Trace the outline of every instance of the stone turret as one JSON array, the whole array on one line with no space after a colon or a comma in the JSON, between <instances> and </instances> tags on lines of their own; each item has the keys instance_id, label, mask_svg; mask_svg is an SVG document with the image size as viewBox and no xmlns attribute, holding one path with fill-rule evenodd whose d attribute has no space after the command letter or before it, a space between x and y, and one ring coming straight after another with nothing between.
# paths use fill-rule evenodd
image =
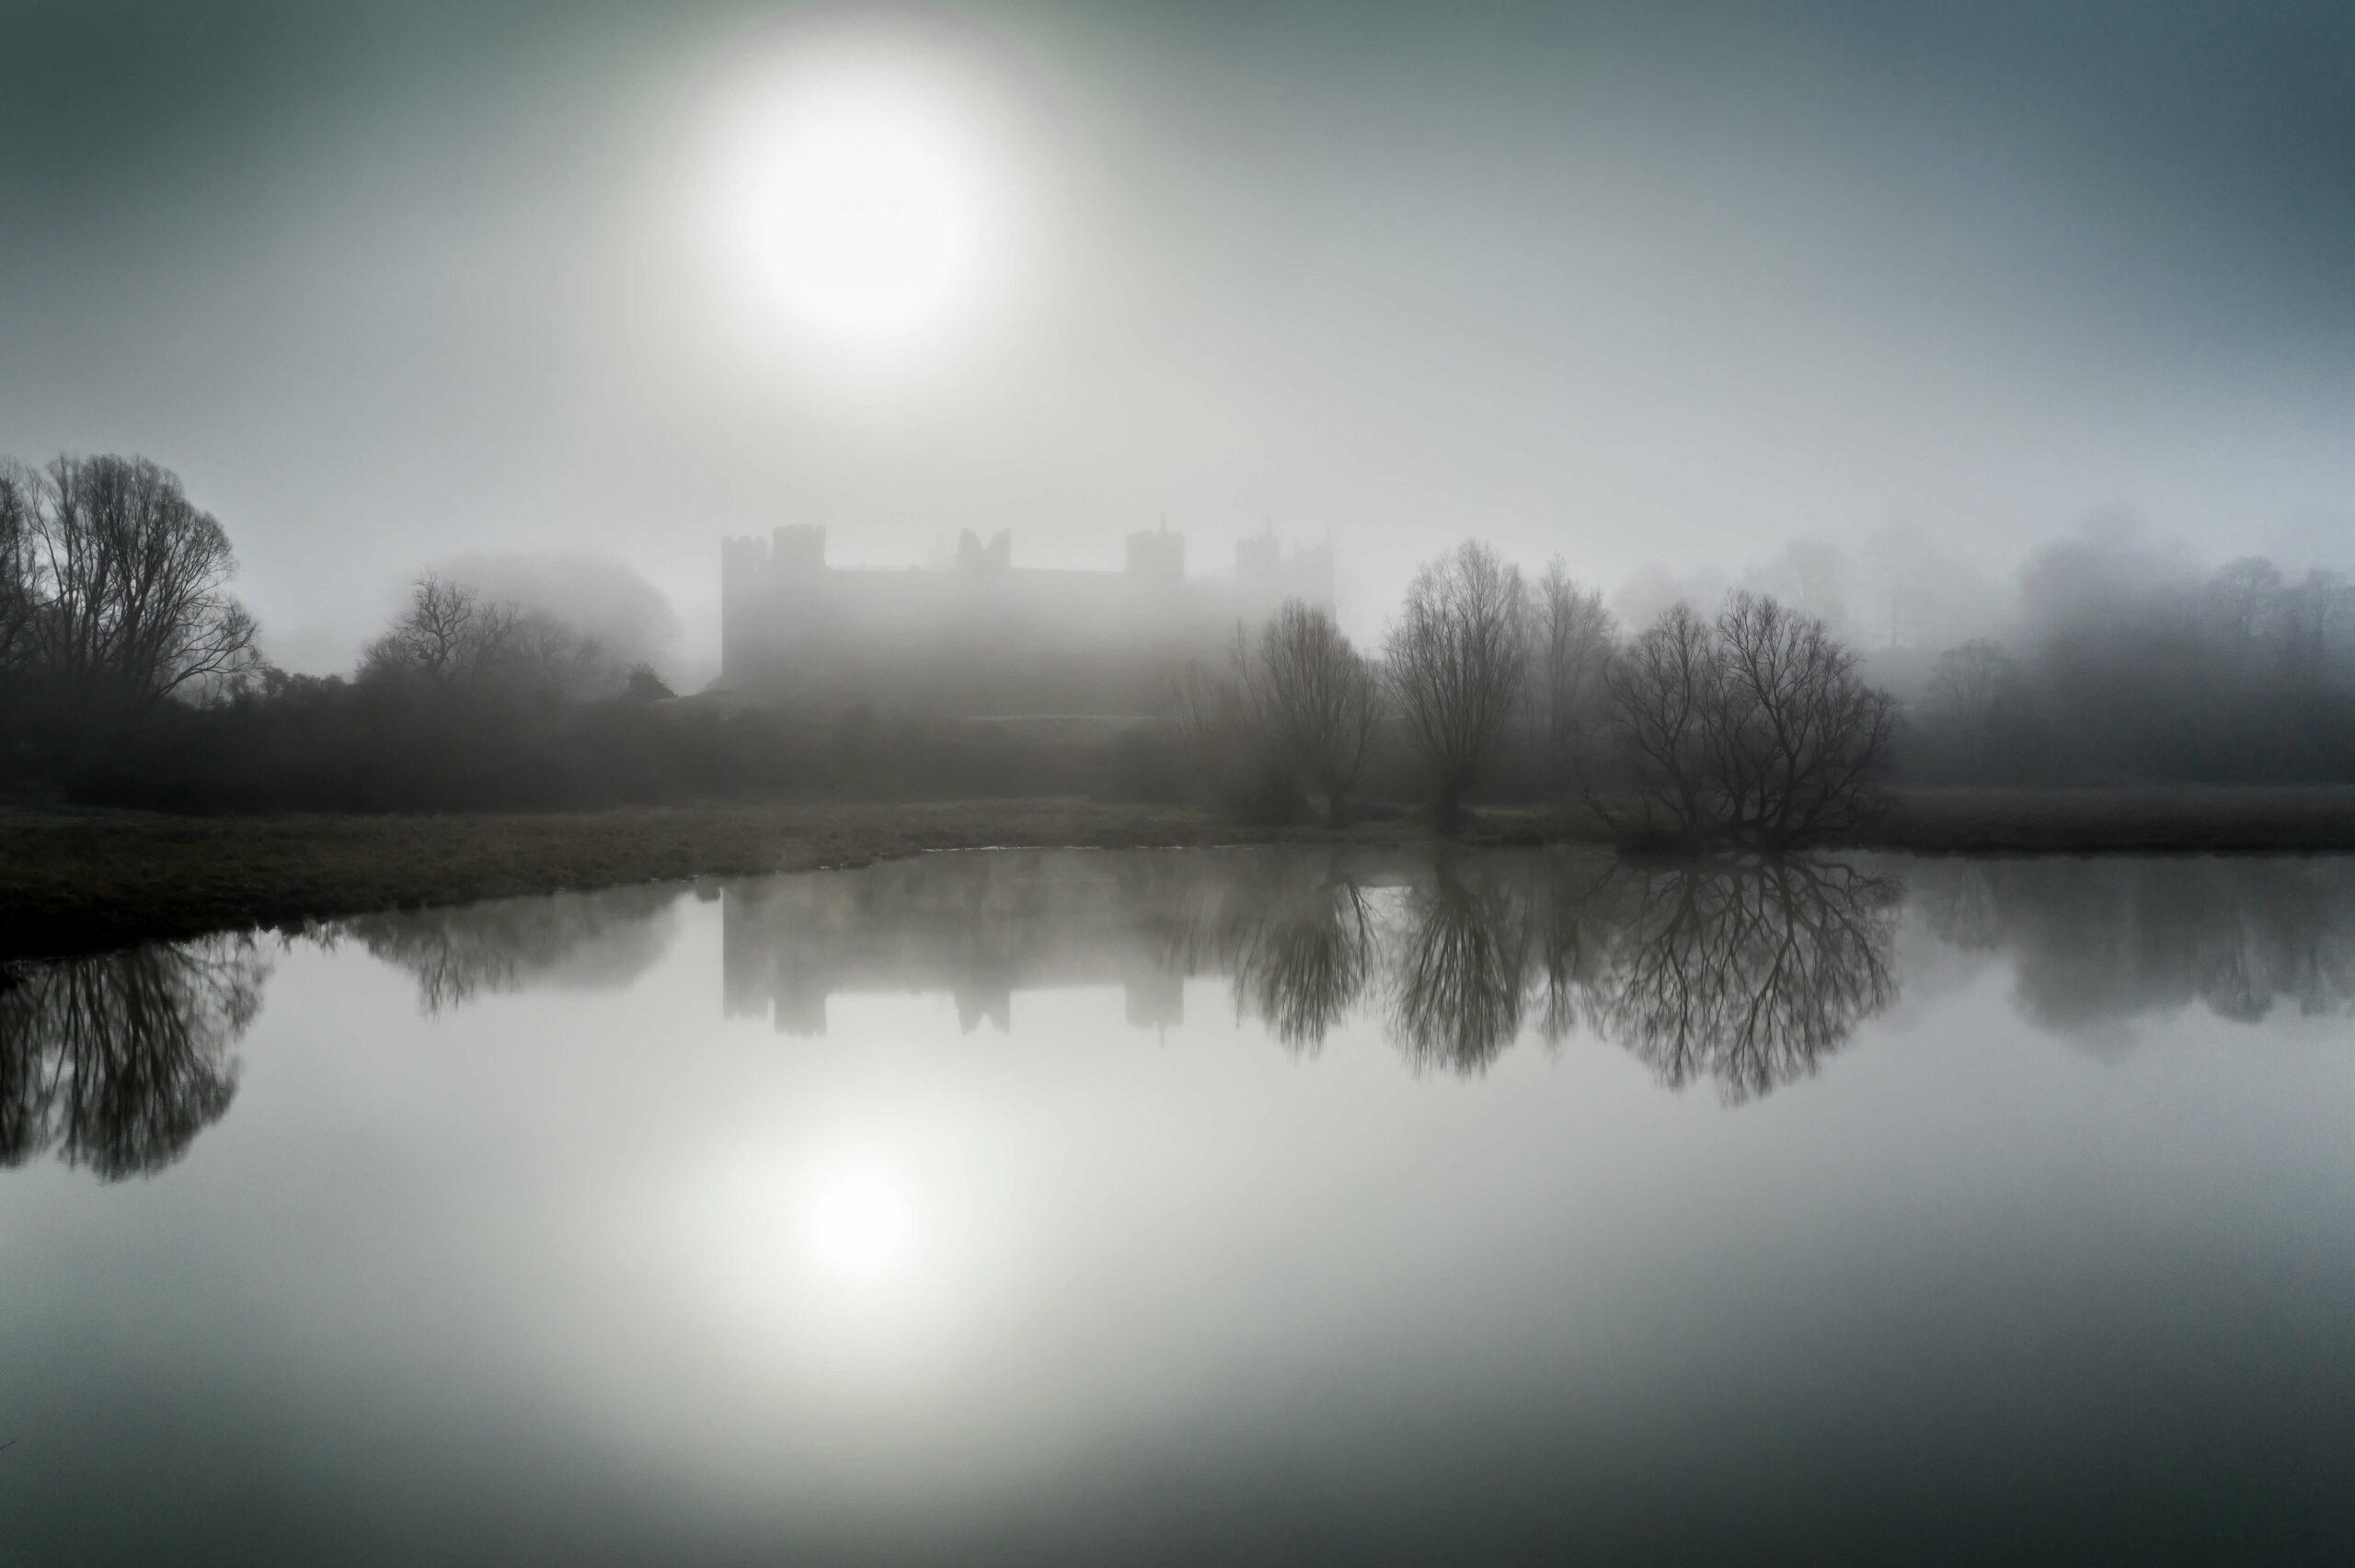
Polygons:
<instances>
[{"instance_id":1,"label":"stone turret","mask_svg":"<svg viewBox=\"0 0 2355 1568\"><path fill-rule=\"evenodd\" d=\"M1281 570L1281 551L1279 540L1270 524L1260 537L1237 539L1235 545L1237 577L1246 579L1264 579L1276 578Z\"/></svg>"},{"instance_id":2,"label":"stone turret","mask_svg":"<svg viewBox=\"0 0 2355 1568\"><path fill-rule=\"evenodd\" d=\"M969 574L985 576L1000 574L1010 569L1010 531L1001 530L984 545L972 530L961 530L955 559L956 569Z\"/></svg>"},{"instance_id":3,"label":"stone turret","mask_svg":"<svg viewBox=\"0 0 2355 1568\"><path fill-rule=\"evenodd\" d=\"M1126 571L1133 577L1177 581L1184 578L1185 543L1184 534L1171 532L1165 527L1157 530L1130 533L1126 541Z\"/></svg>"}]
</instances>

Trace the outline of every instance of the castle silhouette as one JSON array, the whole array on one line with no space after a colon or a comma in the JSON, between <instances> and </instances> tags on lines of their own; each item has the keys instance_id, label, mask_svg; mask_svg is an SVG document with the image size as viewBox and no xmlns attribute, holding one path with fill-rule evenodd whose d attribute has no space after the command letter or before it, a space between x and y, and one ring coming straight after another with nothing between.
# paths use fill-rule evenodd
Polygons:
<instances>
[{"instance_id":1,"label":"castle silhouette","mask_svg":"<svg viewBox=\"0 0 2355 1568\"><path fill-rule=\"evenodd\" d=\"M1155 710L1175 670L1188 660L1223 661L1239 629L1251 632L1292 597L1330 611L1334 601L1330 544L1284 551L1272 531L1239 541L1232 576L1187 577L1184 535L1166 529L1130 534L1123 571L1017 568L1005 531L984 543L968 529L947 567L844 568L829 566L822 525L777 527L769 538L729 538L722 543L722 688L753 694L960 716L1132 715Z\"/></svg>"}]
</instances>

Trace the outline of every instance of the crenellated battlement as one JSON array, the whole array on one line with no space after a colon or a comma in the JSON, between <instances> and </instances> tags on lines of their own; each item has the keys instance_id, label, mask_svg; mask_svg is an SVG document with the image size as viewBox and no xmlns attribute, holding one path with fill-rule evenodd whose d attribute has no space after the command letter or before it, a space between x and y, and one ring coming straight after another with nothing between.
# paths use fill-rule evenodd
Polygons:
<instances>
[{"instance_id":1,"label":"crenellated battlement","mask_svg":"<svg viewBox=\"0 0 2355 1568\"><path fill-rule=\"evenodd\" d=\"M777 526L766 540L757 536L723 538L721 566L723 582L759 576L769 572L804 577L827 570L824 525Z\"/></svg>"}]
</instances>

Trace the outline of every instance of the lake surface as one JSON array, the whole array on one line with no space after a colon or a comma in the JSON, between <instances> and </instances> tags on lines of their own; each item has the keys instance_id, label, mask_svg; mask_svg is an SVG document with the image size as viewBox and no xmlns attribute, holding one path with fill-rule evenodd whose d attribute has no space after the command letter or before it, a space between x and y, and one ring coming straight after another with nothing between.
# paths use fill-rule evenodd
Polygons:
<instances>
[{"instance_id":1,"label":"lake surface","mask_svg":"<svg viewBox=\"0 0 2355 1568\"><path fill-rule=\"evenodd\" d=\"M0 1563L1541 1561L2344 1562L2355 1543L2355 861L1831 861L1675 870L1568 853L959 853L844 872L549 898L356 920L296 941L226 937L19 972L0 1011Z\"/></svg>"}]
</instances>

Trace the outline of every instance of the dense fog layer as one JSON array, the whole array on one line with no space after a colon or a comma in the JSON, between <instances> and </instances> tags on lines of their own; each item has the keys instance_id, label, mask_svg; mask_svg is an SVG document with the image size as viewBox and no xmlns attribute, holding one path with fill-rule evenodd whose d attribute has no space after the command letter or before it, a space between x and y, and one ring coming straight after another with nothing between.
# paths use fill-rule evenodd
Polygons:
<instances>
[{"instance_id":1,"label":"dense fog layer","mask_svg":"<svg viewBox=\"0 0 2355 1568\"><path fill-rule=\"evenodd\" d=\"M936 568L835 568L816 530L730 547L728 664L700 692L664 679L679 622L662 594L620 562L587 555L464 556L419 575L347 675L290 675L234 590L237 555L228 529L152 460L103 456L0 464L0 768L8 783L84 800L192 809L430 809L570 806L729 795L969 795L1043 792L1208 802L1246 820L1349 819L1355 803L1430 802L1444 831L1465 802L1581 803L1623 836L1775 844L1833 838L1874 816L1887 784L2302 784L2355 782L2355 590L2340 572L2246 557L2214 566L2113 509L2037 551L2001 587L1906 534L1879 537L1859 555L1803 540L1740 575L1639 572L1607 595L1562 557L1531 571L1476 540L1425 562L1373 640L1353 641L1333 614L1329 555L1250 544L1229 576L1188 574L1181 534L1135 534L1125 573L1047 572L1015 567L1004 535Z\"/></svg>"}]
</instances>

